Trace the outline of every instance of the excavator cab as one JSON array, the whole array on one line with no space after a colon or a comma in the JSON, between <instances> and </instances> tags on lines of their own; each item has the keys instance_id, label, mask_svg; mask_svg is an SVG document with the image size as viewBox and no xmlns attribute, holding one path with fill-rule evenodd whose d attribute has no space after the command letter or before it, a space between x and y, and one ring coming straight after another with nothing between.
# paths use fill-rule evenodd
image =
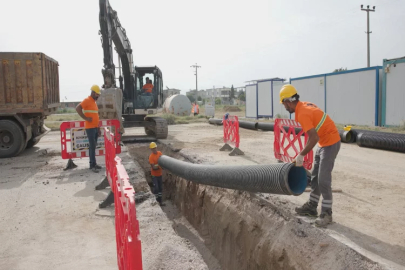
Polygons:
<instances>
[{"instance_id":1,"label":"excavator cab","mask_svg":"<svg viewBox=\"0 0 405 270\"><path fill-rule=\"evenodd\" d=\"M162 106L163 96L163 88L162 73L157 66L143 67L139 67L135 66L135 87L136 91L135 95L134 108L135 110L140 109L145 109L143 110L152 109L156 109ZM153 85L152 93L150 94L145 91L142 87L147 83L146 79L149 78Z\"/></svg>"}]
</instances>

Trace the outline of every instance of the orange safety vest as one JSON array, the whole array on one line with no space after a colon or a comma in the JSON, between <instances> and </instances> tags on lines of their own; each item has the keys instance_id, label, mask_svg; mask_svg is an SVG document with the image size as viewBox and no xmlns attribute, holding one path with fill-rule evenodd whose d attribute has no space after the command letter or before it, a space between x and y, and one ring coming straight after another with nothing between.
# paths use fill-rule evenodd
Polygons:
<instances>
[{"instance_id":1,"label":"orange safety vest","mask_svg":"<svg viewBox=\"0 0 405 270\"><path fill-rule=\"evenodd\" d=\"M199 105L197 104L193 104L192 107L191 113L199 113Z\"/></svg>"},{"instance_id":2,"label":"orange safety vest","mask_svg":"<svg viewBox=\"0 0 405 270\"><path fill-rule=\"evenodd\" d=\"M99 120L98 107L95 100L90 96L89 96L81 102L82 110L85 116L87 117L91 117L92 119L92 121L91 122L85 121L85 129L96 128L99 126Z\"/></svg>"},{"instance_id":3,"label":"orange safety vest","mask_svg":"<svg viewBox=\"0 0 405 270\"><path fill-rule=\"evenodd\" d=\"M144 91L145 89L145 93L152 93L153 88L153 84L149 83L145 84L142 88Z\"/></svg>"}]
</instances>

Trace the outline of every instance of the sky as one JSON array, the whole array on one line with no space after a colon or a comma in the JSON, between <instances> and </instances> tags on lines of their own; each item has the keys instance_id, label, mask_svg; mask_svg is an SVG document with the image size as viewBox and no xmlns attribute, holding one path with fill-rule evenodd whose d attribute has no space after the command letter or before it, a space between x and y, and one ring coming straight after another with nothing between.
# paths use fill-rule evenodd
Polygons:
<instances>
[{"instance_id":1,"label":"sky","mask_svg":"<svg viewBox=\"0 0 405 270\"><path fill-rule=\"evenodd\" d=\"M295 0L159 0L151 1L129 0L110 0L110 4L117 13L131 43L135 66L156 65L162 70L164 87L182 89L182 94L191 89L195 89L194 71L190 66L196 63L202 67L198 69L198 90L216 87L244 86L246 81L271 77L291 78L331 72L340 67L351 69L367 67L367 13L360 10L360 4L376 6L376 12L370 13L371 66L382 65L382 60L405 56L405 0L313 0L309 1ZM103 53L99 34L99 1L70 0L66 1L44 0L0 0L2 11L0 18L0 51L27 52L42 52L59 61L61 101L80 101L88 95L88 91L93 84L102 84Z\"/></svg>"}]
</instances>

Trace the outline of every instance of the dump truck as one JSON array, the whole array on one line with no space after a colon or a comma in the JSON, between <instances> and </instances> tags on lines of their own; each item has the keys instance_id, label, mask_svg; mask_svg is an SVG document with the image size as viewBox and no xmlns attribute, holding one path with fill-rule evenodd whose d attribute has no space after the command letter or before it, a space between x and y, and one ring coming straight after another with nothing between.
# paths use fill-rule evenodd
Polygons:
<instances>
[{"instance_id":1,"label":"dump truck","mask_svg":"<svg viewBox=\"0 0 405 270\"><path fill-rule=\"evenodd\" d=\"M58 62L42 53L10 52L0 52L0 158L6 158L16 156L23 152L25 148L30 148L37 144L41 138L50 131L44 125L44 121L50 114L55 113L60 105L59 80Z\"/></svg>"}]
</instances>

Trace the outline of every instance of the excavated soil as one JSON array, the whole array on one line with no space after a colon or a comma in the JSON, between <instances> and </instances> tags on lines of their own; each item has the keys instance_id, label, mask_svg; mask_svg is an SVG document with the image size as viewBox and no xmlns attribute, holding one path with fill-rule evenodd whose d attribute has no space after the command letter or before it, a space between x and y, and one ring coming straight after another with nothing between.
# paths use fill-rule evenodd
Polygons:
<instances>
[{"instance_id":1,"label":"excavated soil","mask_svg":"<svg viewBox=\"0 0 405 270\"><path fill-rule=\"evenodd\" d=\"M329 236L324 230L316 228L309 223L291 214L291 207L290 202L278 199L276 196L250 193L213 187L197 184L183 179L164 170L163 178L164 184L163 198L175 206L178 212L191 224L198 234L198 238L202 239L205 246L218 261L221 268L225 270L246 269L359 269L383 269L380 265L366 258L344 244ZM178 142L174 148L171 144L159 144L159 148L164 154L193 163L211 163L209 159L205 160L197 155L188 155L186 151L181 151L182 142ZM149 164L147 159L150 151L147 144L128 145L129 152L145 171L146 178L150 184ZM173 209L169 207L162 207L169 218ZM213 266L209 269L220 269Z\"/></svg>"}]
</instances>

